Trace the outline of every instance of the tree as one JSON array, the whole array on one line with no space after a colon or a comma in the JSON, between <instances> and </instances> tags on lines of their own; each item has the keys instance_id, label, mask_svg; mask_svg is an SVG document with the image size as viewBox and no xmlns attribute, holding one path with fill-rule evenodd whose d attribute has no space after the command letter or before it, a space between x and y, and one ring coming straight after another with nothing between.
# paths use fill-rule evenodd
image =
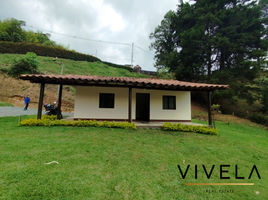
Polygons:
<instances>
[{"instance_id":1,"label":"tree","mask_svg":"<svg viewBox=\"0 0 268 200\"><path fill-rule=\"evenodd\" d=\"M0 40L5 41L17 42L21 42L25 40L25 31L20 27L26 25L25 21L19 20L12 18L10 19L6 19L2 21L0 19Z\"/></svg>"},{"instance_id":2,"label":"tree","mask_svg":"<svg viewBox=\"0 0 268 200\"><path fill-rule=\"evenodd\" d=\"M156 27L154 32L149 35L150 39L154 39L155 37L155 42L151 43L150 49L154 48L156 51L155 60L156 58L156 66L157 68L161 68L166 65L169 61L174 61L177 59L173 59L173 53L176 52L176 48L174 40L173 32L171 25L172 25L172 21L176 14L172 11L168 11L161 22L161 23L162 24L157 27Z\"/></svg>"},{"instance_id":3,"label":"tree","mask_svg":"<svg viewBox=\"0 0 268 200\"><path fill-rule=\"evenodd\" d=\"M262 112L264 113L268 111L268 91L267 93L268 89L268 78L264 76L262 76L257 83L257 84L260 88L260 99L263 106L262 108Z\"/></svg>"},{"instance_id":4,"label":"tree","mask_svg":"<svg viewBox=\"0 0 268 200\"><path fill-rule=\"evenodd\" d=\"M155 40L150 46L156 49L156 66L163 66L168 67L171 71L176 73L177 79L183 80L194 81L199 80L201 75L205 75L208 83L211 79L215 80L219 83L227 83L233 80L237 75L243 76L249 74L254 75L258 68L258 62L265 57L268 47L267 43L263 37L265 32L264 20L261 8L256 2L249 0L197 0L194 4L184 3L181 1L176 13L170 11L166 14L164 19L154 32L150 34L150 38ZM211 77L214 70L220 71L216 77ZM250 76L248 80L243 79L243 81L253 80L254 76ZM226 78L226 71L232 75Z\"/></svg>"},{"instance_id":5,"label":"tree","mask_svg":"<svg viewBox=\"0 0 268 200\"><path fill-rule=\"evenodd\" d=\"M59 44L58 44L54 41L50 40L51 35L47 33L43 33L42 31L32 32L34 31L26 31L21 28L26 25L26 22L24 21L12 18L10 19L6 19L2 21L0 19L0 41L19 42L27 42L43 44L49 46L53 46L69 50L69 45Z\"/></svg>"},{"instance_id":6,"label":"tree","mask_svg":"<svg viewBox=\"0 0 268 200\"><path fill-rule=\"evenodd\" d=\"M252 94L248 90L247 85L252 83L258 75L261 64L266 57L268 48L267 37L267 26L268 22L267 11L267 0L254 1L248 0L199 0L192 4L181 1L177 8L177 12L168 12L164 19L154 32L150 34L150 38L156 40L152 42L151 47L156 48L156 67L163 66L175 73L178 80L193 81L205 81L209 83L229 84L233 92L230 93L251 103L255 100ZM168 36L168 40L164 36ZM167 46L172 48L166 48Z\"/></svg>"}]
</instances>

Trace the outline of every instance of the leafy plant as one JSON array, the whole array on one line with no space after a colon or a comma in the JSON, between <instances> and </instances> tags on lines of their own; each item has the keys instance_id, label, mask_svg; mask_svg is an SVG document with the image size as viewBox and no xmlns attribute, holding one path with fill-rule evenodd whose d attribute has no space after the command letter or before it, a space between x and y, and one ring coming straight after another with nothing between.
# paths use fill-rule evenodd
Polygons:
<instances>
[{"instance_id":1,"label":"leafy plant","mask_svg":"<svg viewBox=\"0 0 268 200\"><path fill-rule=\"evenodd\" d=\"M136 127L134 123L119 122L119 123L103 121L105 122L98 122L94 120L80 120L76 121L64 120L56 120L57 116L53 115L51 116L42 116L42 118L40 119L26 119L20 122L19 126L69 126L88 127L101 127L114 128L131 129L136 130Z\"/></svg>"},{"instance_id":2,"label":"leafy plant","mask_svg":"<svg viewBox=\"0 0 268 200\"><path fill-rule=\"evenodd\" d=\"M218 130L217 129L213 129L209 127L205 126L200 126L186 125L178 123L176 124L169 123L165 123L165 124L161 126L162 129L166 131L177 131L188 132L192 132L211 135L216 135L218 134Z\"/></svg>"},{"instance_id":3,"label":"leafy plant","mask_svg":"<svg viewBox=\"0 0 268 200\"><path fill-rule=\"evenodd\" d=\"M38 73L38 70L39 62L35 53L29 52L27 54L19 58L14 60L10 69L8 72L8 74L14 77L16 77L20 74L34 74Z\"/></svg>"},{"instance_id":4,"label":"leafy plant","mask_svg":"<svg viewBox=\"0 0 268 200\"><path fill-rule=\"evenodd\" d=\"M175 75L171 72L170 73L168 68L161 67L163 68L158 68L157 71L157 77L160 79L175 79Z\"/></svg>"}]
</instances>

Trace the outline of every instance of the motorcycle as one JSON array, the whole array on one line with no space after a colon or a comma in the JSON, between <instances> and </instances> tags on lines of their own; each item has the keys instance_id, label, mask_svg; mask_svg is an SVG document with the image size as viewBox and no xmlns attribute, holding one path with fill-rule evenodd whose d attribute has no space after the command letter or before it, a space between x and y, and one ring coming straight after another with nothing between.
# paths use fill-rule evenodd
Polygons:
<instances>
[{"instance_id":1,"label":"motorcycle","mask_svg":"<svg viewBox=\"0 0 268 200\"><path fill-rule=\"evenodd\" d=\"M44 105L46 112L45 116L46 115L50 115L49 116L53 115L57 115L58 110L58 106L54 103L54 106L53 104L49 104L48 103L44 104ZM62 114L60 111L60 117L62 120Z\"/></svg>"}]
</instances>

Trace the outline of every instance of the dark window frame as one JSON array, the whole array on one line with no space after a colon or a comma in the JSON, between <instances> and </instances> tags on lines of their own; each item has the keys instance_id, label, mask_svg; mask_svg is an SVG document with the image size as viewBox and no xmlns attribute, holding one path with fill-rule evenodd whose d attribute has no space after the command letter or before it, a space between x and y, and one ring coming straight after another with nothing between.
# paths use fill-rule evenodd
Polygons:
<instances>
[{"instance_id":1,"label":"dark window frame","mask_svg":"<svg viewBox=\"0 0 268 200\"><path fill-rule=\"evenodd\" d=\"M166 110L176 110L176 96L167 95L163 95L162 102L163 100L163 109ZM173 101L171 104L170 101ZM172 106L173 104L174 106L174 107Z\"/></svg>"},{"instance_id":2,"label":"dark window frame","mask_svg":"<svg viewBox=\"0 0 268 200\"><path fill-rule=\"evenodd\" d=\"M115 94L113 93L99 93L99 108L114 108L115 98Z\"/></svg>"}]
</instances>

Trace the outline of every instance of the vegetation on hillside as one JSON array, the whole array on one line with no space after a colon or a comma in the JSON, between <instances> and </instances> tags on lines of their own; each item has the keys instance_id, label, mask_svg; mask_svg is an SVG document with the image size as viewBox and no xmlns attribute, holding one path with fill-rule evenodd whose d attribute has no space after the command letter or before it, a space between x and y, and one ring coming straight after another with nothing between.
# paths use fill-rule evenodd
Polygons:
<instances>
[{"instance_id":1,"label":"vegetation on hillside","mask_svg":"<svg viewBox=\"0 0 268 200\"><path fill-rule=\"evenodd\" d=\"M38 67L39 73L48 74L61 74L61 70L63 65L63 75L67 74L82 75L89 75L106 76L129 77L146 78L147 76L139 73L135 73L123 68L113 67L103 63L101 61L95 62L80 61L76 61L72 60L59 58L55 59L52 57L48 57L38 56L37 58L39 63ZM0 68L3 71L7 71L11 69L14 60L19 60L26 56L25 55L15 54L0 54Z\"/></svg>"},{"instance_id":2,"label":"vegetation on hillside","mask_svg":"<svg viewBox=\"0 0 268 200\"><path fill-rule=\"evenodd\" d=\"M9 19L4 19L2 22L0 19L0 53L5 54L3 53L18 54L25 54L28 52L32 52L40 56L55 57L69 59L77 61L81 61L96 62L101 60L93 56L85 54L79 53L73 50L69 50L68 45L67 47L61 44L59 44L54 41L50 40L50 34L45 34L40 31L34 32L29 30L27 31L21 28L26 25L26 21L19 20L12 18ZM122 65L118 65L108 62L104 62L105 64L113 67L125 69L131 72L133 72L132 68Z\"/></svg>"},{"instance_id":3,"label":"vegetation on hillside","mask_svg":"<svg viewBox=\"0 0 268 200\"><path fill-rule=\"evenodd\" d=\"M7 73L11 76L13 77L17 77L21 74L36 74L40 71L38 71L39 62L35 53L29 52L27 54L13 60L12 59L12 63L10 69L6 69Z\"/></svg>"},{"instance_id":4,"label":"vegetation on hillside","mask_svg":"<svg viewBox=\"0 0 268 200\"><path fill-rule=\"evenodd\" d=\"M26 22L21 20L13 19L15 18L12 18L8 19L0 20L0 41L17 42L25 42L41 44L49 46L57 47L65 49L69 48L61 44L58 44L54 41L52 41L48 38L50 38L50 34L47 33L45 34L40 31L35 32L31 31L25 31L25 30L21 28L26 25Z\"/></svg>"}]
</instances>

